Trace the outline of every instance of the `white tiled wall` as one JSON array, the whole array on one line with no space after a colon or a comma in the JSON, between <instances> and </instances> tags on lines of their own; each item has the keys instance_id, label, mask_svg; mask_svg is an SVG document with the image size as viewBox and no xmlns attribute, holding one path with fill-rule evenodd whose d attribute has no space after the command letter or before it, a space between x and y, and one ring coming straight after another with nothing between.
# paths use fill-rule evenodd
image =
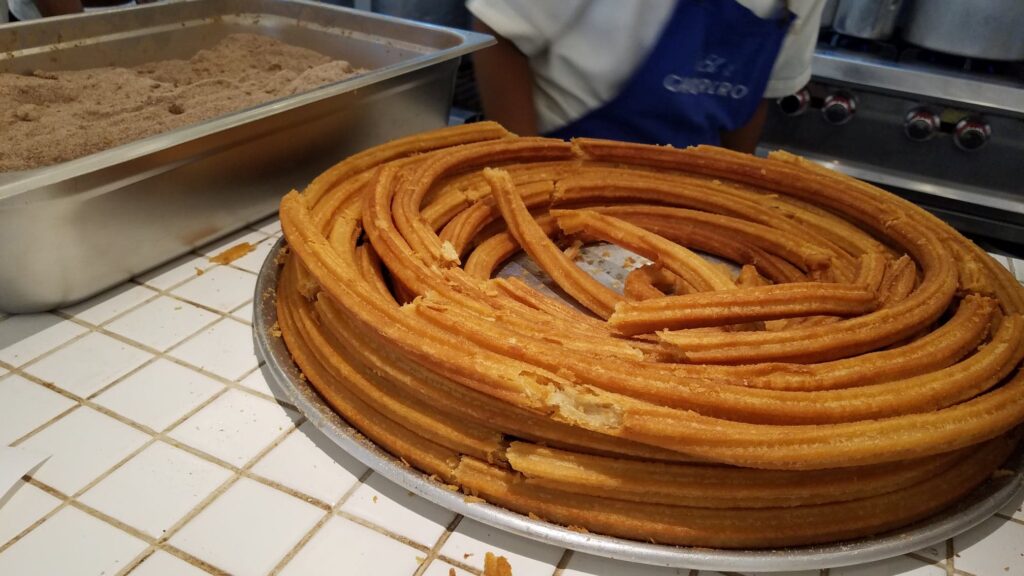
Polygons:
<instances>
[{"instance_id":1,"label":"white tiled wall","mask_svg":"<svg viewBox=\"0 0 1024 576\"><path fill-rule=\"evenodd\" d=\"M252 295L257 271L281 232L273 218L81 304L51 313L0 318L0 444L26 446L52 457L0 501L0 574L179 576L231 574L422 576L479 575L487 551L506 556L516 576L709 576L717 573L640 566L594 557L523 539L455 515L409 493L367 469L327 440L289 404L279 401L261 373L251 346ZM1018 500L992 519L955 540L889 561L828 571L832 576L861 575L1024 574L1024 517ZM250 242L255 250L227 266L213 264L208 257L240 242ZM1006 263L1024 279L1024 262ZM790 574L820 574L815 570Z\"/></svg>"}]
</instances>

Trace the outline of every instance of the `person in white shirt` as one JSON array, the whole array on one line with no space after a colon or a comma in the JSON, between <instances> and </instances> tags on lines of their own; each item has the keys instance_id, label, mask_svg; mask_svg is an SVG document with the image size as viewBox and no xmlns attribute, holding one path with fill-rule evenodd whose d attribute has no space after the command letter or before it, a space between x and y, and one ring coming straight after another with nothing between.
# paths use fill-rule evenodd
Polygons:
<instances>
[{"instance_id":1,"label":"person in white shirt","mask_svg":"<svg viewBox=\"0 0 1024 576\"><path fill-rule=\"evenodd\" d=\"M540 134L561 137L590 136L680 146L702 143L718 144L752 152L762 129L767 101L796 91L809 80L811 59L825 0L469 0L467 6L476 19L475 29L494 34L500 43L475 55L475 69L486 115L521 135Z\"/></svg>"}]
</instances>

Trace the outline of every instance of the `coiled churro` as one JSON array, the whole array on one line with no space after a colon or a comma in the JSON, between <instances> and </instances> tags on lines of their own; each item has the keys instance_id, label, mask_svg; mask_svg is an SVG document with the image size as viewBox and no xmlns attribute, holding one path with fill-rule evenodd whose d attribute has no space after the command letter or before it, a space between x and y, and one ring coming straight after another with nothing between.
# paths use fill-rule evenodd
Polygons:
<instances>
[{"instance_id":1,"label":"coiled churro","mask_svg":"<svg viewBox=\"0 0 1024 576\"><path fill-rule=\"evenodd\" d=\"M412 465L497 504L596 532L672 544L729 547L789 546L876 534L930 516L983 482L1014 448L1024 413L1024 290L1002 267L955 231L920 209L881 190L778 152L765 160L705 146L685 150L585 139L570 142L516 137L490 122L403 138L351 157L281 201L281 220L288 246L276 296L281 333L297 364L326 401L369 438ZM655 261L629 274L623 294L603 285L579 268L561 247L599 241L614 243ZM514 278L492 278L503 262L525 250L572 302L551 299ZM694 253L708 253L743 268L734 276Z\"/></svg>"}]
</instances>

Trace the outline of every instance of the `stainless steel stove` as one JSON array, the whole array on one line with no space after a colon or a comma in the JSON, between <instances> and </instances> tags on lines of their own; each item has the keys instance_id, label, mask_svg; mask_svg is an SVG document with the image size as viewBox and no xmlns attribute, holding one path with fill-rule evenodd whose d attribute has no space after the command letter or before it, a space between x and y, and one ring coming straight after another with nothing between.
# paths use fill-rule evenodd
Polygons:
<instances>
[{"instance_id":1,"label":"stainless steel stove","mask_svg":"<svg viewBox=\"0 0 1024 576\"><path fill-rule=\"evenodd\" d=\"M825 32L813 59L813 79L804 91L779 100L769 115L760 152L783 148L896 192L941 216L966 234L991 238L1024 248L1024 63L995 62L946 55L894 42L866 41Z\"/></svg>"}]
</instances>

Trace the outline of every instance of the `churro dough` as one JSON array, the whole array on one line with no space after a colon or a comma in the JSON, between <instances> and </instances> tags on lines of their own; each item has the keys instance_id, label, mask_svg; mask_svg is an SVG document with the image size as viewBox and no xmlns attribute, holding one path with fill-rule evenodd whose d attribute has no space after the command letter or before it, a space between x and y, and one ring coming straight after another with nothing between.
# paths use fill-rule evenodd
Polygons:
<instances>
[{"instance_id":1,"label":"churro dough","mask_svg":"<svg viewBox=\"0 0 1024 576\"><path fill-rule=\"evenodd\" d=\"M0 144L0 172L23 170L59 163L304 91L360 73L347 62L258 35L234 34L187 60L166 60L129 68L105 67L74 71L37 71L30 75L0 74Z\"/></svg>"}]
</instances>

